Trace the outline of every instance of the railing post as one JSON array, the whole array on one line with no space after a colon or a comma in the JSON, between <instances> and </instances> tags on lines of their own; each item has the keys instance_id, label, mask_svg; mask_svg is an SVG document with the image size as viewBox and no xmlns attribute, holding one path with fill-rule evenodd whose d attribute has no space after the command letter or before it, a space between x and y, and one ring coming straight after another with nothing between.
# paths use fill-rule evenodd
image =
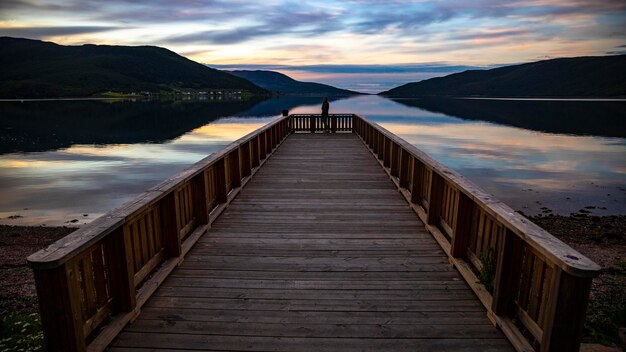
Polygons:
<instances>
[{"instance_id":1,"label":"railing post","mask_svg":"<svg viewBox=\"0 0 626 352\"><path fill-rule=\"evenodd\" d=\"M259 166L260 165L259 144L259 137L257 136L251 139L251 167L254 168Z\"/></svg>"},{"instance_id":2,"label":"railing post","mask_svg":"<svg viewBox=\"0 0 626 352\"><path fill-rule=\"evenodd\" d=\"M327 118L331 119L331 131L332 133L336 133L337 127L337 116L330 116Z\"/></svg>"},{"instance_id":3,"label":"railing post","mask_svg":"<svg viewBox=\"0 0 626 352\"><path fill-rule=\"evenodd\" d=\"M379 154L379 144L378 131L376 131L372 126L371 130L372 138L372 144L374 153L377 155Z\"/></svg>"},{"instance_id":4,"label":"railing post","mask_svg":"<svg viewBox=\"0 0 626 352\"><path fill-rule=\"evenodd\" d=\"M81 317L80 298L77 288L80 283L74 271L69 269L66 263L57 268L44 270L33 269L36 285L45 343L46 351L86 351L86 346Z\"/></svg>"},{"instance_id":5,"label":"railing post","mask_svg":"<svg viewBox=\"0 0 626 352\"><path fill-rule=\"evenodd\" d=\"M182 252L181 241L179 235L179 230L176 217L176 201L174 191L172 193L163 198L160 203L160 214L163 224L163 239L167 257L179 257ZM125 226L124 235L125 241L130 241L130 236ZM132 248L130 242L125 243L125 248ZM130 256L132 259L132 252ZM131 268L133 267L131 262Z\"/></svg>"},{"instance_id":6,"label":"railing post","mask_svg":"<svg viewBox=\"0 0 626 352\"><path fill-rule=\"evenodd\" d=\"M266 151L266 155L272 154L271 153L273 148L272 143L272 138L271 129L269 129L264 132Z\"/></svg>"},{"instance_id":7,"label":"railing post","mask_svg":"<svg viewBox=\"0 0 626 352\"><path fill-rule=\"evenodd\" d=\"M230 176L232 184L233 189L241 186L241 171L240 167L241 167L239 156L240 156L240 148L237 149L230 153L229 164L228 166L230 171Z\"/></svg>"},{"instance_id":8,"label":"railing post","mask_svg":"<svg viewBox=\"0 0 626 352\"><path fill-rule=\"evenodd\" d=\"M316 124L315 115L311 115L309 119L310 131L311 133L315 133L316 129Z\"/></svg>"},{"instance_id":9,"label":"railing post","mask_svg":"<svg viewBox=\"0 0 626 352\"><path fill-rule=\"evenodd\" d=\"M196 176L191 180L192 192L192 202L193 206L194 214L199 224L205 224L209 223L209 209L207 209L207 194L204 171Z\"/></svg>"},{"instance_id":10,"label":"railing post","mask_svg":"<svg viewBox=\"0 0 626 352\"><path fill-rule=\"evenodd\" d=\"M414 158L410 158L409 153L400 147L401 157L399 176L399 184L401 188L408 188L409 183L410 167L410 161Z\"/></svg>"},{"instance_id":11,"label":"railing post","mask_svg":"<svg viewBox=\"0 0 626 352\"><path fill-rule=\"evenodd\" d=\"M451 246L451 256L459 258L464 258L467 256L467 252L472 223L472 219L474 208L474 202L462 192L458 191L458 205L455 225L453 231L453 236Z\"/></svg>"},{"instance_id":12,"label":"railing post","mask_svg":"<svg viewBox=\"0 0 626 352\"><path fill-rule=\"evenodd\" d=\"M504 235L502 239L499 243L500 247L497 251L497 263L494 284L492 306L492 311L497 315L511 316L513 312L514 301L518 287L521 272L523 249L523 241L515 234L508 229L504 231Z\"/></svg>"},{"instance_id":13,"label":"railing post","mask_svg":"<svg viewBox=\"0 0 626 352\"><path fill-rule=\"evenodd\" d=\"M356 133L365 140L366 140L362 133L360 121L356 119L354 115L350 115L349 119L350 129L352 133Z\"/></svg>"},{"instance_id":14,"label":"railing post","mask_svg":"<svg viewBox=\"0 0 626 352\"><path fill-rule=\"evenodd\" d=\"M259 156L260 160L262 160L266 158L267 149L266 144L265 132L263 132L257 137L259 141Z\"/></svg>"},{"instance_id":15,"label":"railing post","mask_svg":"<svg viewBox=\"0 0 626 352\"><path fill-rule=\"evenodd\" d=\"M428 211L428 224L438 226L440 221L440 215L442 204L443 199L444 183L445 183L444 179L433 170L431 171L430 186L430 195Z\"/></svg>"},{"instance_id":16,"label":"railing post","mask_svg":"<svg viewBox=\"0 0 626 352\"><path fill-rule=\"evenodd\" d=\"M558 287L551 287L555 296L554 309L552 316L547 317L548 329L544 328L542 351L570 351L574 352L579 350L592 279L590 278L577 277L565 272L561 272L560 268L554 268L560 272L560 280L555 280Z\"/></svg>"},{"instance_id":17,"label":"railing post","mask_svg":"<svg viewBox=\"0 0 626 352\"><path fill-rule=\"evenodd\" d=\"M239 150L240 150L241 177L242 176L243 177L250 176L251 172L251 168L250 146L252 142L250 141L249 141L242 144Z\"/></svg>"},{"instance_id":18,"label":"railing post","mask_svg":"<svg viewBox=\"0 0 626 352\"><path fill-rule=\"evenodd\" d=\"M423 166L422 162L414 158L413 165L412 181L411 190L411 203L416 204L422 205L422 199L424 195L422 193L422 186L424 181L423 174Z\"/></svg>"},{"instance_id":19,"label":"railing post","mask_svg":"<svg viewBox=\"0 0 626 352\"><path fill-rule=\"evenodd\" d=\"M272 151L277 146L278 142L278 126L276 125L270 128L272 135Z\"/></svg>"},{"instance_id":20,"label":"railing post","mask_svg":"<svg viewBox=\"0 0 626 352\"><path fill-rule=\"evenodd\" d=\"M396 177L400 176L399 175L399 165L400 157L399 159L400 148L395 142L391 142L390 145L390 172L391 176Z\"/></svg>"},{"instance_id":21,"label":"railing post","mask_svg":"<svg viewBox=\"0 0 626 352\"><path fill-rule=\"evenodd\" d=\"M385 137L384 136L383 160L383 164L386 168L391 166L392 154L392 142L389 138Z\"/></svg>"},{"instance_id":22,"label":"railing post","mask_svg":"<svg viewBox=\"0 0 626 352\"><path fill-rule=\"evenodd\" d=\"M385 138L383 134L381 132L377 131L378 135L378 139L377 137L378 143L378 152L377 150L378 159L382 161L384 157L385 149Z\"/></svg>"},{"instance_id":23,"label":"railing post","mask_svg":"<svg viewBox=\"0 0 626 352\"><path fill-rule=\"evenodd\" d=\"M214 187L216 197L218 204L223 204L227 202L227 194L226 185L225 168L224 157L214 164L214 178L215 182Z\"/></svg>"}]
</instances>

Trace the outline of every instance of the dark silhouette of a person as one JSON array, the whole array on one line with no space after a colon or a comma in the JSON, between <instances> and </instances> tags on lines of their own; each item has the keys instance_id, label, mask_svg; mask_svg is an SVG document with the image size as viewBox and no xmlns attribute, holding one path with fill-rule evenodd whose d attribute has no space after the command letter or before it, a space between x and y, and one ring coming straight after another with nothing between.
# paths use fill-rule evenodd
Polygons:
<instances>
[{"instance_id":1,"label":"dark silhouette of a person","mask_svg":"<svg viewBox=\"0 0 626 352\"><path fill-rule=\"evenodd\" d=\"M329 123L329 102L326 96L323 101L321 109L322 111L321 118L322 116L322 122L324 129L325 132L330 132Z\"/></svg>"}]
</instances>

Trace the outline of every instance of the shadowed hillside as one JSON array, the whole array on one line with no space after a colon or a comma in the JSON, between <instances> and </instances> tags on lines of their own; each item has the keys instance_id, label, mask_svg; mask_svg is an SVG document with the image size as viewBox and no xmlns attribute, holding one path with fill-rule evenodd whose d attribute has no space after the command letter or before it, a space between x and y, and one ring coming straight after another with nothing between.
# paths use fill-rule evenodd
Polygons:
<instances>
[{"instance_id":1,"label":"shadowed hillside","mask_svg":"<svg viewBox=\"0 0 626 352\"><path fill-rule=\"evenodd\" d=\"M288 76L278 72L259 70L252 71L246 70L229 71L234 75L244 78L263 88L273 92L290 95L330 96L348 96L362 94L358 92L342 89L327 85L318 83L297 81Z\"/></svg>"},{"instance_id":2,"label":"shadowed hillside","mask_svg":"<svg viewBox=\"0 0 626 352\"><path fill-rule=\"evenodd\" d=\"M626 55L615 56L570 58L547 60L486 70L472 70L417 82L409 83L379 94L391 97L450 96L526 97L626 97Z\"/></svg>"},{"instance_id":3,"label":"shadowed hillside","mask_svg":"<svg viewBox=\"0 0 626 352\"><path fill-rule=\"evenodd\" d=\"M242 90L255 94L268 94L265 90L246 80L192 61L164 48L152 46L119 46L97 45L66 46L35 40L0 37L0 98L81 97L89 96L107 91L122 92L144 91L155 92L178 89L201 90L219 89Z\"/></svg>"}]
</instances>

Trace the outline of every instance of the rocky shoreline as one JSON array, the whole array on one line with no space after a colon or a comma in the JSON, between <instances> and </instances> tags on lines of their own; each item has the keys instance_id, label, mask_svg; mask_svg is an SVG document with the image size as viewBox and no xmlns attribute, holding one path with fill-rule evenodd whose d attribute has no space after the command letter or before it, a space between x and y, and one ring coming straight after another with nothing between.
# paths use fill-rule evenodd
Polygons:
<instances>
[{"instance_id":1,"label":"rocky shoreline","mask_svg":"<svg viewBox=\"0 0 626 352\"><path fill-rule=\"evenodd\" d=\"M535 223L602 266L601 275L593 281L583 341L615 346L621 344L618 332L620 328L624 329L626 322L626 216L591 216L584 214L574 214L570 216L556 215L529 217ZM27 256L74 231L75 227L37 227L0 225L0 306L0 315L15 313L29 314L38 312L37 300L32 273L25 262Z\"/></svg>"}]
</instances>

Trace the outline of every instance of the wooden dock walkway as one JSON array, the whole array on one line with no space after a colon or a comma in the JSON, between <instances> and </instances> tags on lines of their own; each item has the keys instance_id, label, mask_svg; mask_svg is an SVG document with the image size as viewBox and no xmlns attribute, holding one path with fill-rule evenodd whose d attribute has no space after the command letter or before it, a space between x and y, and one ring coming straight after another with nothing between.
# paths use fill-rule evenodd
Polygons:
<instances>
[{"instance_id":1,"label":"wooden dock walkway","mask_svg":"<svg viewBox=\"0 0 626 352\"><path fill-rule=\"evenodd\" d=\"M592 279L599 273L600 267L455 172L375 123L355 114L336 114L329 117L331 133L321 133L324 120L318 115L292 115L280 117L203 159L28 258L35 279L47 351L87 352L109 351L434 351L578 351Z\"/></svg>"},{"instance_id":2,"label":"wooden dock walkway","mask_svg":"<svg viewBox=\"0 0 626 352\"><path fill-rule=\"evenodd\" d=\"M502 351L511 349L508 341L488 320L484 308L413 211L409 207L378 163L355 134L294 134L289 137L241 192L145 305L136 321L125 329L113 343L111 351L131 350L135 348L160 349L262 351L403 351L407 350L460 351Z\"/></svg>"}]
</instances>

